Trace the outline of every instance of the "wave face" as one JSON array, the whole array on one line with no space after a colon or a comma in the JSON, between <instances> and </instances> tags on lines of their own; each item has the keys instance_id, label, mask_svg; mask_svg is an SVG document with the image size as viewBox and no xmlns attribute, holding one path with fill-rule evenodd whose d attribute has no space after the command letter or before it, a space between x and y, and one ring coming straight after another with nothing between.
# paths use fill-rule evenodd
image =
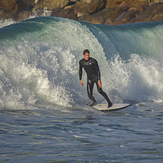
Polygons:
<instances>
[{"instance_id":1,"label":"wave face","mask_svg":"<svg viewBox=\"0 0 163 163\"><path fill-rule=\"evenodd\" d=\"M67 107L81 105L88 100L86 92L86 74L82 74L85 87L82 87L79 82L78 71L78 61L83 58L82 53L85 48L89 49L91 57L97 59L100 67L102 78L103 89L109 96L113 102L120 102L126 100L139 102L146 101L162 102L163 96L163 64L162 53L163 49L162 45L163 39L163 22L145 23L115 26L101 25L97 25L60 18L50 17L41 17L20 22L0 29L0 108L15 108L20 109L30 107L37 104L55 104ZM94 88L94 93L97 101L102 101L102 98Z\"/></svg>"}]
</instances>

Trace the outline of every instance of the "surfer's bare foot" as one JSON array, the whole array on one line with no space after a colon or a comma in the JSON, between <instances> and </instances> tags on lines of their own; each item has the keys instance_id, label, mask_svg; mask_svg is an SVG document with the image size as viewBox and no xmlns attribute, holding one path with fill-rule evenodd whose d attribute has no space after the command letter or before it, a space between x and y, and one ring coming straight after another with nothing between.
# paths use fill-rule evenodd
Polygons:
<instances>
[{"instance_id":1,"label":"surfer's bare foot","mask_svg":"<svg viewBox=\"0 0 163 163\"><path fill-rule=\"evenodd\" d=\"M112 106L113 104L111 102L109 105L108 103L108 108Z\"/></svg>"},{"instance_id":2,"label":"surfer's bare foot","mask_svg":"<svg viewBox=\"0 0 163 163\"><path fill-rule=\"evenodd\" d=\"M89 105L92 106L93 106L97 104L97 102L94 102Z\"/></svg>"}]
</instances>

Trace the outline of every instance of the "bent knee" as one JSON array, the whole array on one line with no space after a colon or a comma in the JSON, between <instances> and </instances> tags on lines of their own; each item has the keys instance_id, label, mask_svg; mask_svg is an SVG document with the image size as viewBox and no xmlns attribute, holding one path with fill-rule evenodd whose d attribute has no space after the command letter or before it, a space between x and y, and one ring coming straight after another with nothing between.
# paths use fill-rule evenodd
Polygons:
<instances>
[{"instance_id":1,"label":"bent knee","mask_svg":"<svg viewBox=\"0 0 163 163\"><path fill-rule=\"evenodd\" d=\"M101 88L99 88L97 89L100 94L103 92Z\"/></svg>"},{"instance_id":2,"label":"bent knee","mask_svg":"<svg viewBox=\"0 0 163 163\"><path fill-rule=\"evenodd\" d=\"M89 92L88 97L91 98L92 96L91 92L90 94Z\"/></svg>"}]
</instances>

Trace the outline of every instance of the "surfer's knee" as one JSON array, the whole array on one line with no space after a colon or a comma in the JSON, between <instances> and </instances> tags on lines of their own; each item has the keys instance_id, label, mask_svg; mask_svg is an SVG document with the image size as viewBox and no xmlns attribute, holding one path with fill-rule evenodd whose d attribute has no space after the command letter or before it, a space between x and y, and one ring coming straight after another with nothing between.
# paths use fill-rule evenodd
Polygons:
<instances>
[{"instance_id":1,"label":"surfer's knee","mask_svg":"<svg viewBox=\"0 0 163 163\"><path fill-rule=\"evenodd\" d=\"M101 88L99 86L97 89L100 94L103 92Z\"/></svg>"},{"instance_id":2,"label":"surfer's knee","mask_svg":"<svg viewBox=\"0 0 163 163\"><path fill-rule=\"evenodd\" d=\"M92 95L89 91L88 93L88 96L91 100L92 96Z\"/></svg>"},{"instance_id":3,"label":"surfer's knee","mask_svg":"<svg viewBox=\"0 0 163 163\"><path fill-rule=\"evenodd\" d=\"M87 89L87 92L89 99L92 95L90 89Z\"/></svg>"}]
</instances>

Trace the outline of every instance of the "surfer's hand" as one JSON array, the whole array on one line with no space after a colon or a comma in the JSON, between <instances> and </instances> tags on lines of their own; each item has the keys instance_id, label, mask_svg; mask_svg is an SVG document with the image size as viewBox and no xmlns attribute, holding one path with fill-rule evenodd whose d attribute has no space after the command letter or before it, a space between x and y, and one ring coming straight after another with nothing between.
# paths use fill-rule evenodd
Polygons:
<instances>
[{"instance_id":1,"label":"surfer's hand","mask_svg":"<svg viewBox=\"0 0 163 163\"><path fill-rule=\"evenodd\" d=\"M102 85L100 80L98 80L98 84L101 89L102 87Z\"/></svg>"},{"instance_id":2,"label":"surfer's hand","mask_svg":"<svg viewBox=\"0 0 163 163\"><path fill-rule=\"evenodd\" d=\"M83 86L84 86L83 82L84 81L80 80L80 84Z\"/></svg>"}]
</instances>

